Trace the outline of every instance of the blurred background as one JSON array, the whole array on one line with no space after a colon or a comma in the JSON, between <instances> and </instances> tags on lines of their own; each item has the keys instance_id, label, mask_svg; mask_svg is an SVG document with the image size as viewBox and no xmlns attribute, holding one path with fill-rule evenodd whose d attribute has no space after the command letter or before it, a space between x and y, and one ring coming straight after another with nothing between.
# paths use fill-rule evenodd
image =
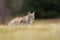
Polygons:
<instances>
[{"instance_id":1,"label":"blurred background","mask_svg":"<svg viewBox=\"0 0 60 40\"><path fill-rule=\"evenodd\" d=\"M60 40L60 0L0 0L0 24L4 24L4 25L0 25L0 40ZM5 25L6 23L7 25L9 21L16 17L21 16L27 15L27 14L29 11L32 12L34 11L35 13L35 19L31 26L27 26L23 25L15 26L11 25L13 26L9 25L11 26Z\"/></svg>"},{"instance_id":2,"label":"blurred background","mask_svg":"<svg viewBox=\"0 0 60 40\"><path fill-rule=\"evenodd\" d=\"M20 16L26 15L28 11L32 12L35 11L35 19L47 19L56 18L60 18L60 0L0 0L0 24L6 24L4 23L9 22L7 21L15 17Z\"/></svg>"}]
</instances>

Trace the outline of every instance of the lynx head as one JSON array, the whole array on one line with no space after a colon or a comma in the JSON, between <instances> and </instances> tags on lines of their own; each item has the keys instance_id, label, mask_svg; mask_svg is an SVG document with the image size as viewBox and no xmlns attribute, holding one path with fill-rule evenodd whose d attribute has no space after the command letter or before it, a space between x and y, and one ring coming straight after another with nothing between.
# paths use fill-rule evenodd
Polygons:
<instances>
[{"instance_id":1,"label":"lynx head","mask_svg":"<svg viewBox=\"0 0 60 40\"><path fill-rule=\"evenodd\" d=\"M35 17L35 14L34 16L35 12L31 13L32 12L28 12L28 21L30 24L34 21Z\"/></svg>"}]
</instances>

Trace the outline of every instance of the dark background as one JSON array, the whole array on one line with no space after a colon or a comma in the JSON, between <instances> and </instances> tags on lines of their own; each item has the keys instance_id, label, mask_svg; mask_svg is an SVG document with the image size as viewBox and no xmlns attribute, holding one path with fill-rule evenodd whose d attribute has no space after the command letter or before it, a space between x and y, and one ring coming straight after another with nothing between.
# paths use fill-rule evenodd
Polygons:
<instances>
[{"instance_id":1,"label":"dark background","mask_svg":"<svg viewBox=\"0 0 60 40\"><path fill-rule=\"evenodd\" d=\"M15 17L19 16L26 15L28 11L33 12L34 10L35 14L35 18L38 19L47 19L56 18L60 18L60 0L0 0L0 23L3 24L4 24L6 20L7 20L11 17Z\"/></svg>"}]
</instances>

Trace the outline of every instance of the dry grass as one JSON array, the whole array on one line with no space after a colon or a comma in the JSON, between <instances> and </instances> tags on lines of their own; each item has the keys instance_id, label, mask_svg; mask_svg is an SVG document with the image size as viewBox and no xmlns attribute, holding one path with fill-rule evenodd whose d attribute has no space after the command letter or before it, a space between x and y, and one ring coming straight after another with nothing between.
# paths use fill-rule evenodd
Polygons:
<instances>
[{"instance_id":1,"label":"dry grass","mask_svg":"<svg viewBox=\"0 0 60 40\"><path fill-rule=\"evenodd\" d=\"M33 26L28 27L20 25L21 26L10 26L12 27L4 25L0 25L0 40L60 40L60 26L57 25L56 20L55 21L51 20L39 20L35 21L32 25Z\"/></svg>"}]
</instances>

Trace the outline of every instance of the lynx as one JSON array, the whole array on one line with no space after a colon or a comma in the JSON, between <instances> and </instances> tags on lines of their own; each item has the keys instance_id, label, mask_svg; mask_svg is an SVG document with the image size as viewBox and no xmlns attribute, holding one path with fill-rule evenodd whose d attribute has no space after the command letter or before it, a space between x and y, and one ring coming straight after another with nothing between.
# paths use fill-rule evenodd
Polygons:
<instances>
[{"instance_id":1,"label":"lynx","mask_svg":"<svg viewBox=\"0 0 60 40\"><path fill-rule=\"evenodd\" d=\"M17 17L11 20L8 24L9 25L18 25L22 24L27 25L31 25L33 22L35 18L34 13L35 15L35 12L31 13L32 12L27 12L29 13L25 16L21 17Z\"/></svg>"}]
</instances>

